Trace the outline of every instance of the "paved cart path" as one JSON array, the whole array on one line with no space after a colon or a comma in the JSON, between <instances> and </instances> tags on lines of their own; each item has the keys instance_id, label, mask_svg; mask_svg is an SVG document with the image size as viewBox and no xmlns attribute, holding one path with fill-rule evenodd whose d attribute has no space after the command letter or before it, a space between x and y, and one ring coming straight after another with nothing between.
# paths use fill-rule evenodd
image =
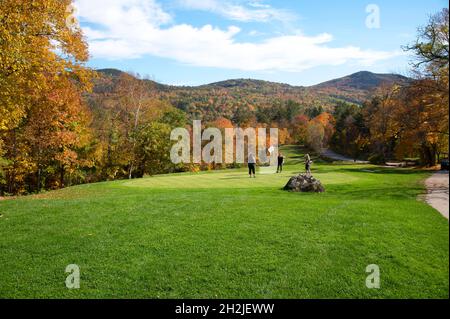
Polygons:
<instances>
[{"instance_id":1,"label":"paved cart path","mask_svg":"<svg viewBox=\"0 0 450 319\"><path fill-rule=\"evenodd\" d=\"M429 178L425 182L428 192L426 196L426 202L441 213L445 218L449 219L449 172L439 171L434 174Z\"/></svg>"}]
</instances>

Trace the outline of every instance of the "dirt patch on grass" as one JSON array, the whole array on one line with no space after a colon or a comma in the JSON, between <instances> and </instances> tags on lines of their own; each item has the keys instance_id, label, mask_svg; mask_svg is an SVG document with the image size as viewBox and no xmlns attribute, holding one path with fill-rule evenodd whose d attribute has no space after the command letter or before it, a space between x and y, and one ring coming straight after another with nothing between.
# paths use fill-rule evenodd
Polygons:
<instances>
[{"instance_id":1,"label":"dirt patch on grass","mask_svg":"<svg viewBox=\"0 0 450 319\"><path fill-rule=\"evenodd\" d=\"M58 199L67 200L84 198L91 197L97 197L105 194L105 190L103 189L78 188L75 187L71 187L67 188L58 190L50 191L30 196L31 199L39 199L37 200L44 199L46 200L51 199Z\"/></svg>"},{"instance_id":2,"label":"dirt patch on grass","mask_svg":"<svg viewBox=\"0 0 450 319\"><path fill-rule=\"evenodd\" d=\"M53 199L61 199L66 200L100 196L106 193L104 189L77 188L70 187L68 188L47 191L37 194L26 195L20 196L12 196L4 197L0 196L0 201L3 201L19 199L28 199L37 200L46 199L44 200Z\"/></svg>"}]
</instances>

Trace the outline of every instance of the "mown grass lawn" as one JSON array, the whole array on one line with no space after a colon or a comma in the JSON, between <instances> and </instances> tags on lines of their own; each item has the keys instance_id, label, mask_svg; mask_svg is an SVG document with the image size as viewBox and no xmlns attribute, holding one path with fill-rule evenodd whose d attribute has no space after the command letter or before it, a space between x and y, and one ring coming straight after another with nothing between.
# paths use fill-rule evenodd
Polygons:
<instances>
[{"instance_id":1,"label":"mown grass lawn","mask_svg":"<svg viewBox=\"0 0 450 319\"><path fill-rule=\"evenodd\" d=\"M244 170L220 171L207 173L168 175L135 180L83 185L37 196L0 201L0 298L449 298L449 228L447 220L426 204L417 200L417 195L424 192L422 181L429 173L416 170L383 168L367 165L342 165L315 163L313 173L326 186L326 194L298 194L281 191L289 177L304 169L300 163L302 156L292 147L285 150L290 159L283 173L258 175L256 179L249 179ZM69 291L65 286L65 266L76 263L81 269L81 289ZM368 264L378 264L381 271L381 289L368 289L365 285Z\"/></svg>"}]
</instances>

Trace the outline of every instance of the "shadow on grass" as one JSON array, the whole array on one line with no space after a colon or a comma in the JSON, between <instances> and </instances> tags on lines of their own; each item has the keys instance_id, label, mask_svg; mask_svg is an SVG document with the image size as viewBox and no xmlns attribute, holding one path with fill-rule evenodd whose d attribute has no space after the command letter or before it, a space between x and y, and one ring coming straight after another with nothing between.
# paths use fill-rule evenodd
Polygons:
<instances>
[{"instance_id":1,"label":"shadow on grass","mask_svg":"<svg viewBox=\"0 0 450 319\"><path fill-rule=\"evenodd\" d=\"M328 193L332 193L338 196L348 197L352 199L363 200L390 200L394 199L398 200L411 199L415 199L419 194L423 193L423 188L419 187L388 187L369 187L362 189L355 190L354 186L350 185L339 184L335 184L328 187L325 186Z\"/></svg>"},{"instance_id":2,"label":"shadow on grass","mask_svg":"<svg viewBox=\"0 0 450 319\"><path fill-rule=\"evenodd\" d=\"M335 167L337 168L327 167L327 168L318 166L320 167L315 168L317 173L334 173L338 172L347 173L375 174L403 175L422 174L424 175L429 172L425 170L415 169L391 168L380 167L374 166L365 168L361 167Z\"/></svg>"}]
</instances>

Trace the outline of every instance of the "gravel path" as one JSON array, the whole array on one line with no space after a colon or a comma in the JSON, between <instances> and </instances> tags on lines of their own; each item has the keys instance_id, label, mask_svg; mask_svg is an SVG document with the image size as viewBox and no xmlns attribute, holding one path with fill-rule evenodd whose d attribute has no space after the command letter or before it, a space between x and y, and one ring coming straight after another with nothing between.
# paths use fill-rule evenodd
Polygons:
<instances>
[{"instance_id":1,"label":"gravel path","mask_svg":"<svg viewBox=\"0 0 450 319\"><path fill-rule=\"evenodd\" d=\"M439 171L434 174L429 178L425 182L428 192L425 199L428 204L440 212L445 218L449 219L449 173L444 171Z\"/></svg>"}]
</instances>

